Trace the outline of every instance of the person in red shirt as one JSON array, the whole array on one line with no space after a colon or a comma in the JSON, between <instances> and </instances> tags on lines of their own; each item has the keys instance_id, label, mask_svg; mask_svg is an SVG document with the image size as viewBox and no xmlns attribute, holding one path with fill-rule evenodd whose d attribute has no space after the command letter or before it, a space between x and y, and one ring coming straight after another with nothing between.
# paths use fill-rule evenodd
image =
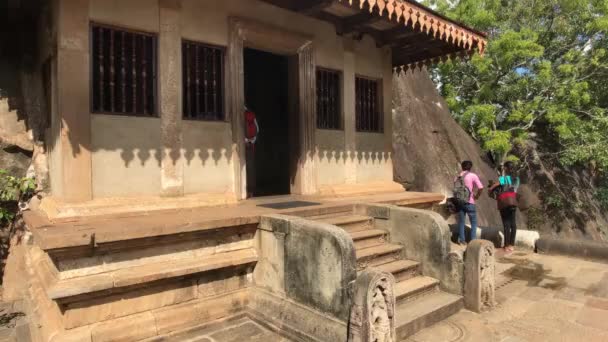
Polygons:
<instances>
[{"instance_id":1,"label":"person in red shirt","mask_svg":"<svg viewBox=\"0 0 608 342\"><path fill-rule=\"evenodd\" d=\"M255 113L245 106L245 132L246 162L247 184L247 189L248 197L254 197L256 185L255 162L255 145L259 132L259 127Z\"/></svg>"}]
</instances>

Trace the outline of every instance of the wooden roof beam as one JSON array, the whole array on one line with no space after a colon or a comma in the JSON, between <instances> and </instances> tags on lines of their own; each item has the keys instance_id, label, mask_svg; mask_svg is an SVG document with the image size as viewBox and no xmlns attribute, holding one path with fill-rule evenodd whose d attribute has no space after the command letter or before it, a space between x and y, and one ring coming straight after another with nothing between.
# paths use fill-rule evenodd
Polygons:
<instances>
[{"instance_id":1,"label":"wooden roof beam","mask_svg":"<svg viewBox=\"0 0 608 342\"><path fill-rule=\"evenodd\" d=\"M313 15L320 12L329 7L334 3L334 0L317 0L313 1L298 1L292 8L293 11L307 15Z\"/></svg>"},{"instance_id":2,"label":"wooden roof beam","mask_svg":"<svg viewBox=\"0 0 608 342\"><path fill-rule=\"evenodd\" d=\"M379 14L377 6L376 6L371 13L368 8L362 8L361 13L342 19L338 34L342 35L364 30L366 26L371 25L385 19Z\"/></svg>"},{"instance_id":3,"label":"wooden roof beam","mask_svg":"<svg viewBox=\"0 0 608 342\"><path fill-rule=\"evenodd\" d=\"M407 65L418 62L430 60L441 57L461 52L466 51L461 48L451 45L446 45L442 48L431 48L420 51L411 52L409 53L393 54L393 66L398 66Z\"/></svg>"}]
</instances>

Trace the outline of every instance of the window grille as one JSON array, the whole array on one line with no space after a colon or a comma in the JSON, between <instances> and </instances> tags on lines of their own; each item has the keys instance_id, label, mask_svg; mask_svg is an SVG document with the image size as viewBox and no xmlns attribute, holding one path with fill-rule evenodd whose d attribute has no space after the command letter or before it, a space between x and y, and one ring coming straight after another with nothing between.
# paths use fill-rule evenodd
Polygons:
<instances>
[{"instance_id":1,"label":"window grille","mask_svg":"<svg viewBox=\"0 0 608 342\"><path fill-rule=\"evenodd\" d=\"M356 77L355 87L356 109L356 130L362 132L383 132L383 123L381 103L381 94L379 81L372 79L360 77Z\"/></svg>"},{"instance_id":2,"label":"window grille","mask_svg":"<svg viewBox=\"0 0 608 342\"><path fill-rule=\"evenodd\" d=\"M225 52L223 48L211 46L199 43L188 41L184 41L182 46L183 64L183 111L184 119L219 120L225 120L224 97L224 58Z\"/></svg>"},{"instance_id":3,"label":"window grille","mask_svg":"<svg viewBox=\"0 0 608 342\"><path fill-rule=\"evenodd\" d=\"M342 129L341 101L340 82L340 73L336 71L318 68L316 75L317 109L317 128L322 129Z\"/></svg>"},{"instance_id":4,"label":"window grille","mask_svg":"<svg viewBox=\"0 0 608 342\"><path fill-rule=\"evenodd\" d=\"M156 116L156 98L156 61L157 39L156 35L119 29L98 25L92 25L91 33L92 69L92 113L102 113L147 116Z\"/></svg>"}]
</instances>

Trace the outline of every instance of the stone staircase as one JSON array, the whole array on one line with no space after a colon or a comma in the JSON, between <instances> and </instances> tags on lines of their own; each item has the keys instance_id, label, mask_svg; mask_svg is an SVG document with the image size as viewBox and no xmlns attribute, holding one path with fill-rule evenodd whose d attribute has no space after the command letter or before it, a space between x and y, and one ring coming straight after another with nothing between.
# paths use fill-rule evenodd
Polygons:
<instances>
[{"instance_id":1,"label":"stone staircase","mask_svg":"<svg viewBox=\"0 0 608 342\"><path fill-rule=\"evenodd\" d=\"M394 290L396 299L396 314L397 336L398 340L404 339L422 329L438 322L459 311L463 306L463 297L441 291L438 279L425 276L421 273L420 263L403 258L403 246L391 243L387 232L381 229L377 229L373 217L341 213L310 217L306 218L313 220L331 224L340 227L349 233L353 240L356 251L358 273L370 266L393 274L396 281Z\"/></svg>"}]
</instances>

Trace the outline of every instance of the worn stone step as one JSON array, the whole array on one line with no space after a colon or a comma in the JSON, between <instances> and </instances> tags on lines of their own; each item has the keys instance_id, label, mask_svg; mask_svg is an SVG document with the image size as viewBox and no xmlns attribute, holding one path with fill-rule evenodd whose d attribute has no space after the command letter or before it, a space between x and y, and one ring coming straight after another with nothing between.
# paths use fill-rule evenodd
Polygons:
<instances>
[{"instance_id":1,"label":"worn stone step","mask_svg":"<svg viewBox=\"0 0 608 342\"><path fill-rule=\"evenodd\" d=\"M369 266L374 266L388 263L389 262L400 259L400 255L403 247L399 245L385 243L383 244L366 248L356 249L357 264L358 270L362 270Z\"/></svg>"},{"instance_id":2,"label":"worn stone step","mask_svg":"<svg viewBox=\"0 0 608 342\"><path fill-rule=\"evenodd\" d=\"M409 260L397 260L382 265L374 266L378 269L385 272L392 273L395 278L396 282L400 282L418 276L420 271L419 272L420 263L415 261Z\"/></svg>"},{"instance_id":3,"label":"worn stone step","mask_svg":"<svg viewBox=\"0 0 608 342\"><path fill-rule=\"evenodd\" d=\"M406 301L411 300L435 290L438 288L439 282L437 279L425 276L418 276L396 283L395 286L395 297L397 301Z\"/></svg>"},{"instance_id":4,"label":"worn stone step","mask_svg":"<svg viewBox=\"0 0 608 342\"><path fill-rule=\"evenodd\" d=\"M47 295L54 300L62 299L88 293L125 287L172 278L182 277L225 268L257 263L257 252L252 248L214 254L203 257L196 257L152 263L144 265L120 269L115 271L59 280L47 289Z\"/></svg>"},{"instance_id":5,"label":"worn stone step","mask_svg":"<svg viewBox=\"0 0 608 342\"><path fill-rule=\"evenodd\" d=\"M437 291L431 295L420 297L412 301L397 303L396 308L396 326L397 340L404 340L410 336L423 329L441 321L456 313L463 308L463 301L462 297L441 291Z\"/></svg>"},{"instance_id":6,"label":"worn stone step","mask_svg":"<svg viewBox=\"0 0 608 342\"><path fill-rule=\"evenodd\" d=\"M330 224L338 226L345 230L349 232L354 232L363 230L371 228L373 225L373 218L367 216L355 215L342 215L321 219L319 221Z\"/></svg>"},{"instance_id":7,"label":"worn stone step","mask_svg":"<svg viewBox=\"0 0 608 342\"><path fill-rule=\"evenodd\" d=\"M386 238L387 232L383 230L375 229L369 229L350 233L351 237L352 238L356 249L366 248L378 245L386 242Z\"/></svg>"}]
</instances>

